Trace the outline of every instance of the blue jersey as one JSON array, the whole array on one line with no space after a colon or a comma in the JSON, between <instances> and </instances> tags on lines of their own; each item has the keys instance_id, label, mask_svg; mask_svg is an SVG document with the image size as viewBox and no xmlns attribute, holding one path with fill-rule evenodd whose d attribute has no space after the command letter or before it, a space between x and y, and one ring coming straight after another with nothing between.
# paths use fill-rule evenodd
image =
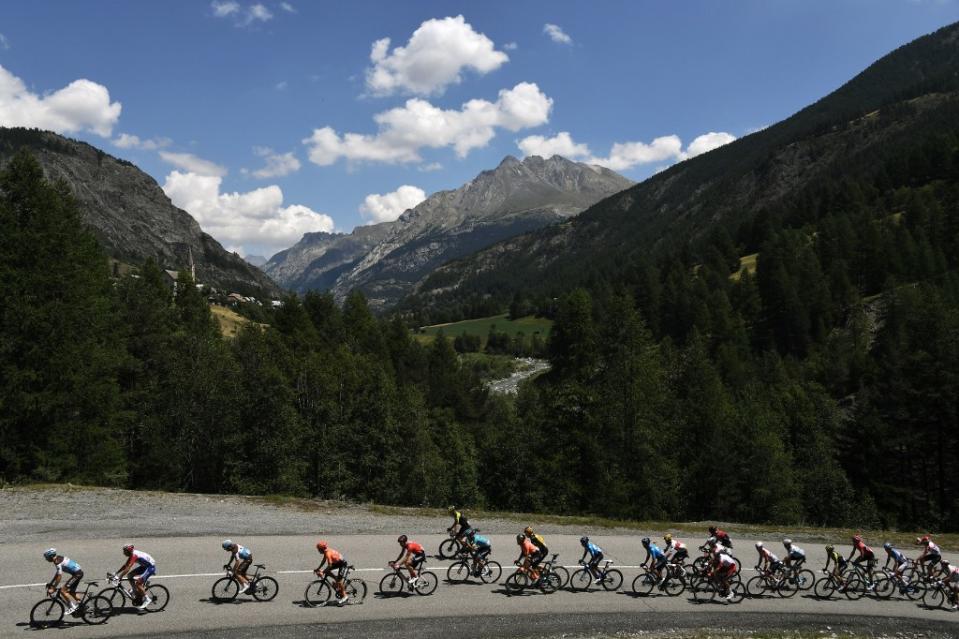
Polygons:
<instances>
[{"instance_id":1,"label":"blue jersey","mask_svg":"<svg viewBox=\"0 0 959 639\"><path fill-rule=\"evenodd\" d=\"M55 575L59 575L65 572L71 575L75 575L81 571L81 567L74 561L67 557L63 557L62 561L58 564L55 564Z\"/></svg>"},{"instance_id":2,"label":"blue jersey","mask_svg":"<svg viewBox=\"0 0 959 639\"><path fill-rule=\"evenodd\" d=\"M893 558L897 564L902 564L907 562L907 559L903 553L898 550L894 548L890 548L887 552Z\"/></svg>"},{"instance_id":3,"label":"blue jersey","mask_svg":"<svg viewBox=\"0 0 959 639\"><path fill-rule=\"evenodd\" d=\"M249 560L252 558L252 554L251 550L247 548L242 546L238 546L237 555L240 559L245 560Z\"/></svg>"},{"instance_id":4,"label":"blue jersey","mask_svg":"<svg viewBox=\"0 0 959 639\"><path fill-rule=\"evenodd\" d=\"M491 546L490 540L480 535L475 535L473 538L473 543L479 548L486 548Z\"/></svg>"},{"instance_id":5,"label":"blue jersey","mask_svg":"<svg viewBox=\"0 0 959 639\"><path fill-rule=\"evenodd\" d=\"M648 552L653 559L658 560L662 559L666 559L665 555L661 549L654 543L650 543L648 548Z\"/></svg>"},{"instance_id":6,"label":"blue jersey","mask_svg":"<svg viewBox=\"0 0 959 639\"><path fill-rule=\"evenodd\" d=\"M591 542L587 542L587 544L584 549L589 553L591 557L595 557L599 555L603 554L602 549Z\"/></svg>"}]
</instances>

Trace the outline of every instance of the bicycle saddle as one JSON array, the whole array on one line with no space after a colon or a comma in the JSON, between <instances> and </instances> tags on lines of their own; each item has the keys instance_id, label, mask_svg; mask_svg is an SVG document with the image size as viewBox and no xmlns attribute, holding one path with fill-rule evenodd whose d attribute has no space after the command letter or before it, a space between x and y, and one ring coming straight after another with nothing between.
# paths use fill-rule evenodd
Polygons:
<instances>
[{"instance_id":1,"label":"bicycle saddle","mask_svg":"<svg viewBox=\"0 0 959 639\"><path fill-rule=\"evenodd\" d=\"M91 586L98 586L98 582L94 581L88 581L87 583Z\"/></svg>"},{"instance_id":2,"label":"bicycle saddle","mask_svg":"<svg viewBox=\"0 0 959 639\"><path fill-rule=\"evenodd\" d=\"M263 564L255 564L255 567L263 569L264 569L267 567Z\"/></svg>"}]
</instances>

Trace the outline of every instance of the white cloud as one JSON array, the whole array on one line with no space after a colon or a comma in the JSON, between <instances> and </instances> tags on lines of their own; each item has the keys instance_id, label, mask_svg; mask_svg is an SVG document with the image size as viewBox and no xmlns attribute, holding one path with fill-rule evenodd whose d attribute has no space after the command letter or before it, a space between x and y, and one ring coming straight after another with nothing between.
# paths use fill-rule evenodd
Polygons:
<instances>
[{"instance_id":1,"label":"white cloud","mask_svg":"<svg viewBox=\"0 0 959 639\"><path fill-rule=\"evenodd\" d=\"M371 223L387 222L395 220L403 213L421 203L426 199L426 193L420 188L409 185L402 185L395 191L384 194L368 194L358 209Z\"/></svg>"},{"instance_id":2,"label":"white cloud","mask_svg":"<svg viewBox=\"0 0 959 639\"><path fill-rule=\"evenodd\" d=\"M125 133L121 133L119 136L111 141L114 146L125 149L157 150L173 144L171 139L165 137L142 139L135 135Z\"/></svg>"},{"instance_id":3,"label":"white cloud","mask_svg":"<svg viewBox=\"0 0 959 639\"><path fill-rule=\"evenodd\" d=\"M510 51L518 49L518 44L515 42L509 42L505 44L502 46L503 50Z\"/></svg>"},{"instance_id":4,"label":"white cloud","mask_svg":"<svg viewBox=\"0 0 959 639\"><path fill-rule=\"evenodd\" d=\"M695 157L736 140L736 136L726 132L710 132L699 136L692 141L688 146L684 155L684 159Z\"/></svg>"},{"instance_id":5,"label":"white cloud","mask_svg":"<svg viewBox=\"0 0 959 639\"><path fill-rule=\"evenodd\" d=\"M175 205L189 212L200 224L205 231L227 246L236 248L242 254L271 254L295 244L306 232L332 231L335 225L328 215L318 213L303 205L283 206L283 193L279 186L273 185L246 192L220 193L222 177L187 172L173 171L167 176L163 189Z\"/></svg>"},{"instance_id":6,"label":"white cloud","mask_svg":"<svg viewBox=\"0 0 959 639\"><path fill-rule=\"evenodd\" d=\"M287 81L283 80L285 81L281 81L274 85L274 89L278 91L283 91L287 89L288 85Z\"/></svg>"},{"instance_id":7,"label":"white cloud","mask_svg":"<svg viewBox=\"0 0 959 639\"><path fill-rule=\"evenodd\" d=\"M281 2L280 5L281 9L289 13L294 13L292 14L298 13L296 9L293 5L288 2Z\"/></svg>"},{"instance_id":8,"label":"white cloud","mask_svg":"<svg viewBox=\"0 0 959 639\"><path fill-rule=\"evenodd\" d=\"M494 136L497 128L515 131L547 123L553 100L539 90L536 84L523 82L510 89L501 90L495 103L478 99L470 100L459 110L443 110L422 99L410 99L402 106L377 114L374 119L380 130L375 134L345 133L341 135L329 126L314 130L312 136L302 141L309 147L309 159L320 166L331 165L341 158L351 161L363 161L393 163L420 162L419 149L452 147L459 157L465 157L472 149L484 147Z\"/></svg>"},{"instance_id":9,"label":"white cloud","mask_svg":"<svg viewBox=\"0 0 959 639\"><path fill-rule=\"evenodd\" d=\"M555 24L549 23L544 25L543 32L554 42L566 45L571 45L573 41L571 37L565 33L561 27Z\"/></svg>"},{"instance_id":10,"label":"white cloud","mask_svg":"<svg viewBox=\"0 0 959 639\"><path fill-rule=\"evenodd\" d=\"M211 8L215 17L221 18L236 14L240 11L240 5L234 1L222 1L214 0L211 3Z\"/></svg>"},{"instance_id":11,"label":"white cloud","mask_svg":"<svg viewBox=\"0 0 959 639\"><path fill-rule=\"evenodd\" d=\"M417 170L421 172L433 172L438 171L443 169L443 165L438 162L434 162L418 167Z\"/></svg>"},{"instance_id":12,"label":"white cloud","mask_svg":"<svg viewBox=\"0 0 959 639\"><path fill-rule=\"evenodd\" d=\"M215 163L198 157L189 153L178 153L162 151L159 154L161 159L174 166L187 172L204 176L208 176L221 178L227 174L226 168Z\"/></svg>"},{"instance_id":13,"label":"white cloud","mask_svg":"<svg viewBox=\"0 0 959 639\"><path fill-rule=\"evenodd\" d=\"M548 159L554 155L559 155L569 159L576 159L590 156L590 151L587 145L583 143L575 143L569 133L564 131L551 138L538 135L529 136L519 141L518 146L526 156L537 155Z\"/></svg>"},{"instance_id":14,"label":"white cloud","mask_svg":"<svg viewBox=\"0 0 959 639\"><path fill-rule=\"evenodd\" d=\"M273 14L265 5L258 3L253 5L248 9L247 18L247 22L258 21L266 22L273 18Z\"/></svg>"},{"instance_id":15,"label":"white cloud","mask_svg":"<svg viewBox=\"0 0 959 639\"><path fill-rule=\"evenodd\" d=\"M254 152L257 156L265 159L266 166L250 173L257 178L265 178L282 177L298 171L301 167L301 163L295 156L293 152L280 154L267 147L254 147Z\"/></svg>"},{"instance_id":16,"label":"white cloud","mask_svg":"<svg viewBox=\"0 0 959 639\"><path fill-rule=\"evenodd\" d=\"M366 86L373 95L390 95L398 91L423 95L440 94L449 85L461 82L463 69L470 68L482 75L497 69L508 61L508 56L500 51L496 51L494 43L486 36L473 30L462 15L440 19L431 19L424 22L415 30L406 46L399 46L390 51L390 38L375 41L371 48L370 60L373 64L366 72Z\"/></svg>"},{"instance_id":17,"label":"white cloud","mask_svg":"<svg viewBox=\"0 0 959 639\"><path fill-rule=\"evenodd\" d=\"M78 79L61 89L41 96L29 91L22 80L0 66L0 126L12 126L33 127L51 130L58 133L71 133L81 131L90 131L102 137L109 137L120 116L122 106L120 102L111 102L109 92L106 87L86 79Z\"/></svg>"},{"instance_id":18,"label":"white cloud","mask_svg":"<svg viewBox=\"0 0 959 639\"><path fill-rule=\"evenodd\" d=\"M598 158L594 157L587 160L588 163L601 165L616 171L626 170L640 164L657 163L667 161L677 161L682 158L682 142L678 135L668 135L655 138L651 143L637 142L614 143L607 158Z\"/></svg>"},{"instance_id":19,"label":"white cloud","mask_svg":"<svg viewBox=\"0 0 959 639\"><path fill-rule=\"evenodd\" d=\"M4 50L10 50L11 46L8 39L4 34L0 33L0 47Z\"/></svg>"}]
</instances>

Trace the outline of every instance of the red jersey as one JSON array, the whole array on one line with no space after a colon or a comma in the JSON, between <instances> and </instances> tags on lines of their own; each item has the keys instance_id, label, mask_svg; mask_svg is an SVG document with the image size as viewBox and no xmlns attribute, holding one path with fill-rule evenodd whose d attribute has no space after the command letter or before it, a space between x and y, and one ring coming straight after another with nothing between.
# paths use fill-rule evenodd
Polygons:
<instances>
[{"instance_id":1,"label":"red jersey","mask_svg":"<svg viewBox=\"0 0 959 639\"><path fill-rule=\"evenodd\" d=\"M521 546L522 552L524 556L530 556L539 551L534 544L528 539L524 539Z\"/></svg>"},{"instance_id":2,"label":"red jersey","mask_svg":"<svg viewBox=\"0 0 959 639\"><path fill-rule=\"evenodd\" d=\"M327 548L323 555L328 563L330 565L334 564L343 560L341 553L331 548Z\"/></svg>"},{"instance_id":3,"label":"red jersey","mask_svg":"<svg viewBox=\"0 0 959 639\"><path fill-rule=\"evenodd\" d=\"M404 546L407 551L413 554L422 554L425 552L423 546L416 542L412 541L408 541Z\"/></svg>"},{"instance_id":4,"label":"red jersey","mask_svg":"<svg viewBox=\"0 0 959 639\"><path fill-rule=\"evenodd\" d=\"M860 540L861 541L854 541L854 549L859 552L860 556L864 558L870 559L874 557L874 553L872 549L864 544L864 542Z\"/></svg>"}]
</instances>

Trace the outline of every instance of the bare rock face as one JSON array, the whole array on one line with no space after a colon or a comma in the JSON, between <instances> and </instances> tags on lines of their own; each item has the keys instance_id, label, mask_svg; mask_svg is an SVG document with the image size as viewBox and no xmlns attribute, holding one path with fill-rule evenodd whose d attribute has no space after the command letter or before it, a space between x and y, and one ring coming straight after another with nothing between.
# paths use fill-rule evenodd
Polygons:
<instances>
[{"instance_id":1,"label":"bare rock face","mask_svg":"<svg viewBox=\"0 0 959 639\"><path fill-rule=\"evenodd\" d=\"M573 162L559 156L546 159L536 156L520 160L508 155L495 170L485 171L459 189L437 192L393 222L357 228L352 234L308 234L295 246L274 256L265 267L265 271L278 282L295 290L331 290L339 300L355 289L363 290L373 307L388 307L414 289L415 285L448 261L466 256L508 238L563 221L605 198L631 186L631 181L605 168Z\"/></svg>"},{"instance_id":2,"label":"bare rock face","mask_svg":"<svg viewBox=\"0 0 959 639\"><path fill-rule=\"evenodd\" d=\"M259 270L235 254L227 251L213 238L202 231L198 223L187 212L175 207L154 179L129 162L118 159L88 144L43 131L0 127L0 166L6 164L20 148L25 147L35 155L48 179L66 181L79 203L83 218L109 255L123 262L139 264L152 257L162 268L174 270L189 269L191 256L196 268L198 281L223 290L263 296L275 296L281 293L279 287Z\"/></svg>"}]
</instances>

